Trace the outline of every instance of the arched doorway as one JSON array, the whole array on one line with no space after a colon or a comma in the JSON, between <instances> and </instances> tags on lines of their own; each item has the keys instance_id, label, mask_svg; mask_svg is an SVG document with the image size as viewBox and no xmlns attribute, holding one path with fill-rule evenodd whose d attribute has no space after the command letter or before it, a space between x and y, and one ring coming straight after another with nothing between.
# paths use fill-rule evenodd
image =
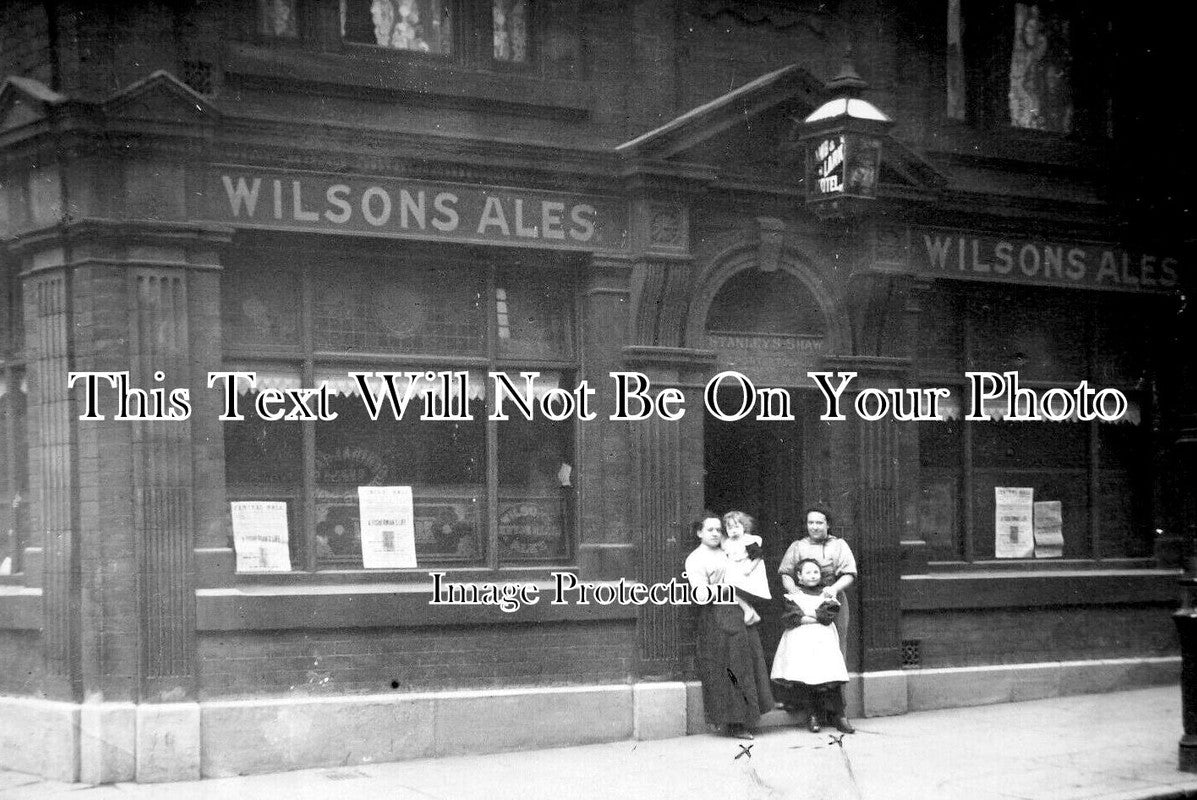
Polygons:
<instances>
[{"instance_id":1,"label":"arched doorway","mask_svg":"<svg viewBox=\"0 0 1197 800\"><path fill-rule=\"evenodd\" d=\"M819 368L827 336L827 320L815 296L799 277L785 268L764 272L752 265L731 274L719 287L707 309L704 328L705 346L717 353L717 371L737 371L759 388L777 388L786 391L791 419L759 420L756 411L740 421L723 421L706 409L704 420L704 499L707 507L721 514L736 508L757 518L775 599L783 592L775 570L791 541L802 534L801 512L807 504L826 501L828 468L825 423L819 422L820 401L806 372ZM770 661L781 633L779 614L766 614L762 622L762 640ZM742 391L734 384L719 393L720 408L733 411L741 405Z\"/></svg>"}]
</instances>

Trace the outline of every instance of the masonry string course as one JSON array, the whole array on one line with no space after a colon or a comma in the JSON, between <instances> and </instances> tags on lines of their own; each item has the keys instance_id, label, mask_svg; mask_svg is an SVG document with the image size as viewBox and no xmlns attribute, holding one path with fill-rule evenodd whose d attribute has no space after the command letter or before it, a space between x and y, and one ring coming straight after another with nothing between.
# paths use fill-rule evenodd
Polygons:
<instances>
[{"instance_id":1,"label":"masonry string course","mask_svg":"<svg viewBox=\"0 0 1197 800\"><path fill-rule=\"evenodd\" d=\"M591 407L598 390L585 378L571 388L558 386L555 379L542 382L539 371L489 372L486 377L493 400L485 410L471 384L479 378L467 371L356 371L346 373L357 388L354 393L371 420L469 421L488 411L487 420L534 419L591 421L598 417ZM965 371L968 411L964 419L972 421L1119 421L1130 407L1126 395L1114 388L1097 388L1082 380L1075 387L1038 389L1020 386L1018 372ZM133 386L128 371L71 371L66 386L82 392L80 421L185 421L191 418L192 407L189 388L164 386L165 374L156 370L152 387ZM849 409L861 420L932 421L946 418L940 403L952 397L947 387L889 388L857 387L857 372L810 371L806 373L824 402L820 421L845 421ZM249 412L268 422L334 421L339 415L331 406L335 388L326 381L312 387L288 388L260 387L251 402L243 388L254 385L257 375L251 371L215 371L207 373L207 387L222 394L220 421L243 421ZM791 388L758 386L745 374L729 370L714 375L703 388L703 407L718 420L794 421ZM685 393L675 386L655 387L645 373L613 370L606 384L615 401L611 421L680 420L687 411Z\"/></svg>"}]
</instances>

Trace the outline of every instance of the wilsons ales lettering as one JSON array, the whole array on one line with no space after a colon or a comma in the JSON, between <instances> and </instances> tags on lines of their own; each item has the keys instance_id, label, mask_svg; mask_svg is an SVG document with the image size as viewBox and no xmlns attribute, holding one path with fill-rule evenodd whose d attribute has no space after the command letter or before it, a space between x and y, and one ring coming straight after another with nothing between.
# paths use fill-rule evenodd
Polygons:
<instances>
[{"instance_id":1,"label":"wilsons ales lettering","mask_svg":"<svg viewBox=\"0 0 1197 800\"><path fill-rule=\"evenodd\" d=\"M1062 284L1117 289L1172 290L1178 286L1178 259L1147 253L1134 253L1125 249L1089 244L1067 244L929 232L922 235L922 270L946 277L992 278L1032 283Z\"/></svg>"},{"instance_id":2,"label":"wilsons ales lettering","mask_svg":"<svg viewBox=\"0 0 1197 800\"><path fill-rule=\"evenodd\" d=\"M1018 372L975 372L965 372L971 409L965 419L983 421L997 418L1010 421L1119 420L1130 408L1126 396L1115 388L1092 388L1086 380L1071 389L1056 387L1040 390L1020 386ZM412 415L428 421L472 421L472 378L468 371L417 372L347 372L356 385L355 396L372 420L402 420ZM900 388L853 387L857 372L807 372L826 403L821 421L845 421L844 407L849 403L861 420L933 421L946 418L939 406L952 392L942 387ZM70 372L67 387L81 383L84 389L82 421L106 420L104 406L115 420L188 420L192 411L188 388L156 386L147 390L131 385L129 372ZM242 421L250 410L264 421L330 421L339 418L332 406L333 391L329 383L289 389L260 387L250 402L243 390L256 384L254 372L209 372L207 386L223 392L221 421ZM540 372L522 371L516 379L504 372L489 372L490 420L502 421L514 418L587 421L598 418L589 405L597 391L584 379L573 388L538 385ZM705 411L720 420L794 421L790 388L756 386L748 376L728 369L712 377L703 389ZM616 421L640 421L654 417L675 422L685 416L685 394L677 387L654 388L646 374L635 372L611 372L616 411L607 418ZM114 391L115 402L101 403L101 382ZM157 383L166 378L160 370L153 375Z\"/></svg>"},{"instance_id":3,"label":"wilsons ales lettering","mask_svg":"<svg viewBox=\"0 0 1197 800\"><path fill-rule=\"evenodd\" d=\"M218 218L243 225L384 233L416 237L573 246L597 246L622 238L606 227L611 215L598 198L581 199L557 192L542 193L442 183L368 180L342 176L223 174L209 190L216 201L214 209Z\"/></svg>"}]
</instances>

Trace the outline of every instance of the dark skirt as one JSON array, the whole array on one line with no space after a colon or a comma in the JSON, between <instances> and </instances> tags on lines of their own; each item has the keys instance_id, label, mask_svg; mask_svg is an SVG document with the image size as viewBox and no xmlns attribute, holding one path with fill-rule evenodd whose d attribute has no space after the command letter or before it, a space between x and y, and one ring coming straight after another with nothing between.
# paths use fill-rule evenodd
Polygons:
<instances>
[{"instance_id":1,"label":"dark skirt","mask_svg":"<svg viewBox=\"0 0 1197 800\"><path fill-rule=\"evenodd\" d=\"M774 707L766 661L756 626L749 627L744 624L742 609L737 605L712 605L700 607L697 634L697 664L702 683L705 715L708 722L718 725L739 724L750 728L757 724L761 715Z\"/></svg>"},{"instance_id":2,"label":"dark skirt","mask_svg":"<svg viewBox=\"0 0 1197 800\"><path fill-rule=\"evenodd\" d=\"M804 715L813 714L820 716L824 723L828 723L845 714L845 704L843 693L844 682L831 682L813 685L792 681L779 681L775 681L781 701L788 705L791 712Z\"/></svg>"}]
</instances>

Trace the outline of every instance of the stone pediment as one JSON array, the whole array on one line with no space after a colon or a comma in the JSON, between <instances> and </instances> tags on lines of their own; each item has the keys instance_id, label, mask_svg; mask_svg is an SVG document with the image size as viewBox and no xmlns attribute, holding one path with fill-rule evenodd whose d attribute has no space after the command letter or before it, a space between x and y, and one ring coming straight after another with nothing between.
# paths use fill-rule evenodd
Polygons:
<instances>
[{"instance_id":1,"label":"stone pediment","mask_svg":"<svg viewBox=\"0 0 1197 800\"><path fill-rule=\"evenodd\" d=\"M0 131L8 131L38 122L50 116L52 108L61 105L67 101L66 97L52 90L37 80L16 76L9 76L0 86Z\"/></svg>"},{"instance_id":2,"label":"stone pediment","mask_svg":"<svg viewBox=\"0 0 1197 800\"><path fill-rule=\"evenodd\" d=\"M781 185L796 189L802 182L803 158L796 144L804 120L826 97L825 84L800 66L791 65L765 75L685 113L659 127L616 147L628 165L627 172L668 171L669 167L695 169L716 179L740 184ZM901 141L886 139L881 175L881 195L912 198L935 192L946 184L946 179L933 165Z\"/></svg>"},{"instance_id":3,"label":"stone pediment","mask_svg":"<svg viewBox=\"0 0 1197 800\"><path fill-rule=\"evenodd\" d=\"M219 113L210 101L167 71L159 70L119 91L102 103L102 108L108 119L129 119L187 126L211 124Z\"/></svg>"},{"instance_id":4,"label":"stone pediment","mask_svg":"<svg viewBox=\"0 0 1197 800\"><path fill-rule=\"evenodd\" d=\"M616 151L633 162L671 161L707 163L721 170L724 166L711 158L736 153L749 141L756 140L757 149L765 144L764 135L793 126L792 116L808 114L823 91L822 82L801 67L791 65L767 74L691 110L657 128L618 146Z\"/></svg>"}]
</instances>

